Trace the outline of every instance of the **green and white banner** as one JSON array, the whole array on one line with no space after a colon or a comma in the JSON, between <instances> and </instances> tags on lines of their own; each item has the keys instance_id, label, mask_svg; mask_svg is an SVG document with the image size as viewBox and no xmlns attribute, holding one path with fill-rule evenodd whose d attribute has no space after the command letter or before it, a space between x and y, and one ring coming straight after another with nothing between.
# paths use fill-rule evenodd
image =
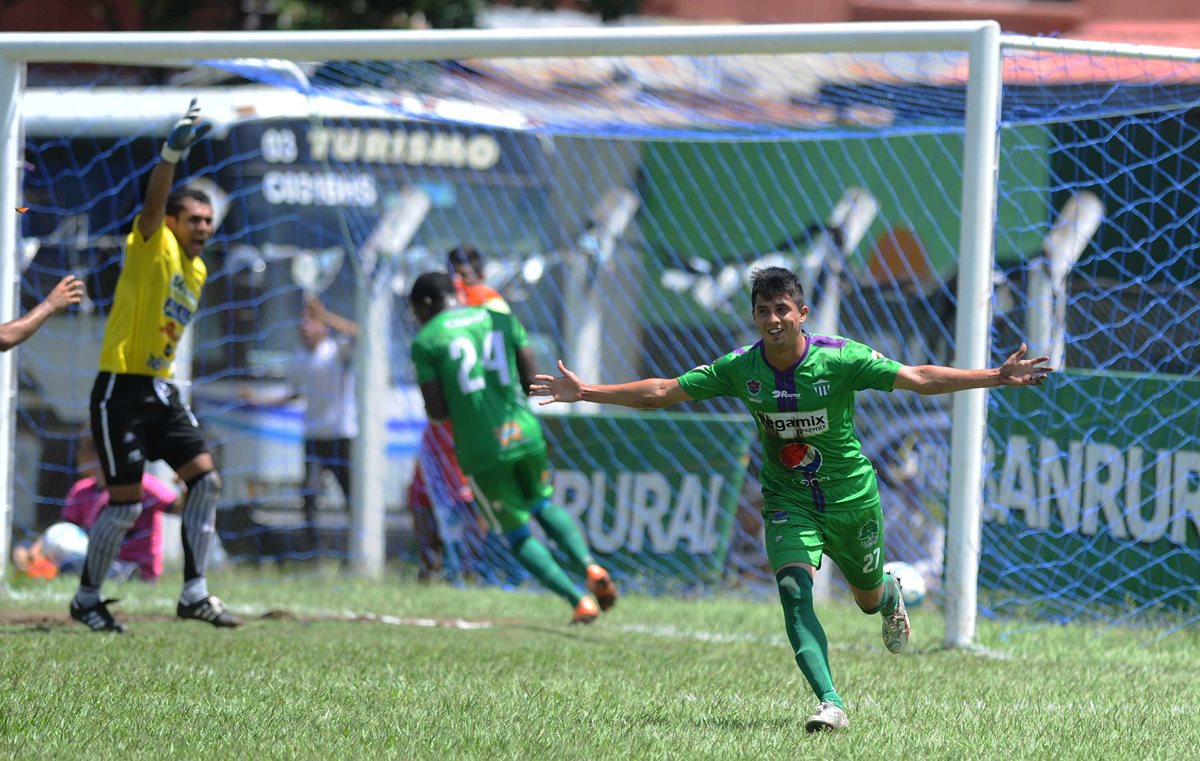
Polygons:
<instances>
[{"instance_id":1,"label":"green and white banner","mask_svg":"<svg viewBox=\"0 0 1200 761\"><path fill-rule=\"evenodd\" d=\"M752 422L743 416L678 413L543 416L542 420L549 440L556 501L578 518L595 553L629 575L690 583L709 583L722 578L754 430Z\"/></svg>"},{"instance_id":2,"label":"green and white banner","mask_svg":"<svg viewBox=\"0 0 1200 761\"><path fill-rule=\"evenodd\" d=\"M980 580L984 586L1021 592L1050 578L1058 593L1079 599L1117 603L1171 599L1175 604L1196 604L1200 598L1200 442L1200 380L1171 376L1146 377L1129 373L1069 372L1055 375L1042 393L1005 393L999 411L990 413L994 465L988 486Z\"/></svg>"}]
</instances>

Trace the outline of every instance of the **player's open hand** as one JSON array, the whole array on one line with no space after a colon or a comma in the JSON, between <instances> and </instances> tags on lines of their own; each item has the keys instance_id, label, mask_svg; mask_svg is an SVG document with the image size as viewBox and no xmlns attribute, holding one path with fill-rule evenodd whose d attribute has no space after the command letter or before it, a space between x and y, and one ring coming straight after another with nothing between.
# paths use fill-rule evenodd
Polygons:
<instances>
[{"instance_id":1,"label":"player's open hand","mask_svg":"<svg viewBox=\"0 0 1200 761\"><path fill-rule=\"evenodd\" d=\"M539 382L529 385L529 395L534 396L550 397L538 403L543 406L554 402L570 403L580 401L582 397L583 382L573 373L567 369L560 359L557 366L562 375L558 377L542 374L535 375L534 380Z\"/></svg>"},{"instance_id":2,"label":"player's open hand","mask_svg":"<svg viewBox=\"0 0 1200 761\"><path fill-rule=\"evenodd\" d=\"M198 100L193 98L185 115L177 121L169 132L161 153L162 158L169 163L175 163L186 156L192 145L206 136L212 127L212 123L201 120Z\"/></svg>"},{"instance_id":3,"label":"player's open hand","mask_svg":"<svg viewBox=\"0 0 1200 761\"><path fill-rule=\"evenodd\" d=\"M74 275L67 275L55 286L45 300L54 313L61 312L71 305L79 304L85 292L84 283Z\"/></svg>"},{"instance_id":4,"label":"player's open hand","mask_svg":"<svg viewBox=\"0 0 1200 761\"><path fill-rule=\"evenodd\" d=\"M1049 357L1045 356L1029 359L1024 358L1027 351L1027 345L1023 342L1019 349L1010 356L999 368L999 380L1001 386L1039 386L1044 383L1048 374L1054 370L1047 365Z\"/></svg>"}]
</instances>

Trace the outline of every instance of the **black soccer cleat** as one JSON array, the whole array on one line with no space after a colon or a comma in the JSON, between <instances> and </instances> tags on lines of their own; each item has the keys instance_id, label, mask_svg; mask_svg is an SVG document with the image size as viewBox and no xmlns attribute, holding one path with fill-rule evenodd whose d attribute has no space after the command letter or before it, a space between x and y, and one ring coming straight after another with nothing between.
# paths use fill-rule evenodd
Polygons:
<instances>
[{"instance_id":1,"label":"black soccer cleat","mask_svg":"<svg viewBox=\"0 0 1200 761\"><path fill-rule=\"evenodd\" d=\"M177 605L176 613L178 618L197 620L207 622L219 628L234 628L242 625L242 621L228 611L224 603L214 595L210 595L204 599L194 604L186 604L181 601Z\"/></svg>"},{"instance_id":2,"label":"black soccer cleat","mask_svg":"<svg viewBox=\"0 0 1200 761\"><path fill-rule=\"evenodd\" d=\"M70 605L70 614L71 618L82 623L93 631L123 633L127 631L127 627L122 623L116 620L107 608L107 604L119 602L115 599L101 600L93 605L86 607L80 606L74 598Z\"/></svg>"}]
</instances>

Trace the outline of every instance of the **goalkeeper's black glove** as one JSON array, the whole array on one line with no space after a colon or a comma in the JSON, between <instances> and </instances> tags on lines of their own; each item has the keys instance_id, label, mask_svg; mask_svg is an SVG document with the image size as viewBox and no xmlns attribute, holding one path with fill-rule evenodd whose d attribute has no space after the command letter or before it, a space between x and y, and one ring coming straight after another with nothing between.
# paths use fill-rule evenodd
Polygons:
<instances>
[{"instance_id":1,"label":"goalkeeper's black glove","mask_svg":"<svg viewBox=\"0 0 1200 761\"><path fill-rule=\"evenodd\" d=\"M174 164L185 158L192 145L204 137L211 129L211 123L199 121L200 115L200 109L197 99L193 98L185 115L176 122L167 137L166 141L161 150L161 159L168 163Z\"/></svg>"}]
</instances>

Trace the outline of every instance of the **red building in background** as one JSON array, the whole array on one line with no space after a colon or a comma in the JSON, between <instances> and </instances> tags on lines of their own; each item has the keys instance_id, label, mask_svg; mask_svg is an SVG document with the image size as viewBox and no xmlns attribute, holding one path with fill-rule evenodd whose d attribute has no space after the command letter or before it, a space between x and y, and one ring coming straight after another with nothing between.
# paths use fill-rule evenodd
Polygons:
<instances>
[{"instance_id":1,"label":"red building in background","mask_svg":"<svg viewBox=\"0 0 1200 761\"><path fill-rule=\"evenodd\" d=\"M699 22L792 23L903 20L997 19L1006 31L1030 34L1049 34L1085 38L1094 29L1112 39L1125 28L1138 38L1132 41L1182 45L1200 44L1200 15L1193 0L983 0L967 3L956 0L823 0L819 3L795 0L642 0L641 15ZM144 28L142 5L134 0L0 0L0 31L136 31ZM249 6L257 12L270 11L270 0L250 2L196 3L189 24L194 30L242 28Z\"/></svg>"}]
</instances>

